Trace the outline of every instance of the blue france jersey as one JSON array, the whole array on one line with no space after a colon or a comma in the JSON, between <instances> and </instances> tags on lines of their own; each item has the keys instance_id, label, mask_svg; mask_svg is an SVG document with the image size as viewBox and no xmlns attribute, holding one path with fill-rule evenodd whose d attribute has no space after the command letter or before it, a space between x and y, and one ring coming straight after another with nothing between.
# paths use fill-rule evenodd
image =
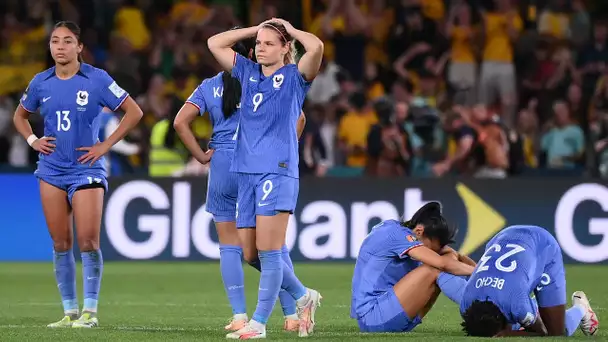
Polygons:
<instances>
[{"instance_id":1,"label":"blue france jersey","mask_svg":"<svg viewBox=\"0 0 608 342\"><path fill-rule=\"evenodd\" d=\"M233 149L236 141L236 131L240 114L239 107L227 120L224 116L222 109L222 99L223 89L222 72L212 78L204 80L186 101L197 107L201 115L208 111L213 128L213 131L209 147L213 149L222 148Z\"/></svg>"},{"instance_id":2,"label":"blue france jersey","mask_svg":"<svg viewBox=\"0 0 608 342\"><path fill-rule=\"evenodd\" d=\"M76 151L76 147L91 147L99 141L99 131L101 122L98 118L104 105L114 111L120 107L128 95L105 71L83 63L78 73L68 80L62 80L57 77L53 67L36 75L31 81L20 101L21 105L26 111L34 113L39 109L44 121L44 136L57 138L54 142L56 146L55 150L49 155L39 154L38 172L42 169L59 174L74 172L83 169L90 169L89 164L80 164L77 159L87 153L83 151ZM103 157L91 167L101 170L105 170Z\"/></svg>"},{"instance_id":3,"label":"blue france jersey","mask_svg":"<svg viewBox=\"0 0 608 342\"><path fill-rule=\"evenodd\" d=\"M311 84L303 78L295 64L289 64L282 67L270 76L266 77L262 74L260 65L253 62L238 54L235 54L235 63L231 73L241 82L243 91L241 116L237 134L237 144L235 150L235 158L230 171L234 172L263 174L272 173L298 178L299 174L298 168L299 156L298 152L297 121L300 115L306 94Z\"/></svg>"},{"instance_id":4,"label":"blue france jersey","mask_svg":"<svg viewBox=\"0 0 608 342\"><path fill-rule=\"evenodd\" d=\"M497 234L487 243L485 252L467 283L460 307L461 314L476 300L484 301L489 300L498 306L510 323L518 323L525 327L533 323L536 319L538 311L538 304L532 294L543 278L544 269L552 262L554 254L554 238L544 228L533 226L510 226Z\"/></svg>"},{"instance_id":5,"label":"blue france jersey","mask_svg":"<svg viewBox=\"0 0 608 342\"><path fill-rule=\"evenodd\" d=\"M423 245L417 240L413 232L409 229L401 225L400 221L392 220L387 220L375 226L363 242L360 248L355 267L352 284L351 317L356 318L361 317L373 307L374 297L382 294L390 289L409 272L418 267L421 263L410 258L407 253L412 249Z\"/></svg>"}]
</instances>

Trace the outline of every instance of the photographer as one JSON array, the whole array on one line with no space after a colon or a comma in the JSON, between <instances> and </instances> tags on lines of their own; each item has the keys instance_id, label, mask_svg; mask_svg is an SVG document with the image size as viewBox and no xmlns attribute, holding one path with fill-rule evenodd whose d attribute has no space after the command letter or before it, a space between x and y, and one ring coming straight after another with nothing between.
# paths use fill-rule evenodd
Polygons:
<instances>
[{"instance_id":1,"label":"photographer","mask_svg":"<svg viewBox=\"0 0 608 342\"><path fill-rule=\"evenodd\" d=\"M368 159L365 172L368 175L380 177L401 177L410 173L410 162L412 154L412 149L408 135L404 128L396 124L394 116L394 104L390 101L385 99L381 99L373 105L379 119L379 123L371 128L367 138L368 152Z\"/></svg>"}]
</instances>

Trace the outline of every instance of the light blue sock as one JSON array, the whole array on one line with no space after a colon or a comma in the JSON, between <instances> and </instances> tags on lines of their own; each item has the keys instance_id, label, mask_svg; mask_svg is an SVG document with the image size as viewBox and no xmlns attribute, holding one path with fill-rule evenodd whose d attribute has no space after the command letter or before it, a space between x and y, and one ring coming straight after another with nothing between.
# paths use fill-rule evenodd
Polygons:
<instances>
[{"instance_id":1,"label":"light blue sock","mask_svg":"<svg viewBox=\"0 0 608 342\"><path fill-rule=\"evenodd\" d=\"M581 306L577 305L572 307L566 311L565 316L567 336L571 336L575 333L581 322L585 314L585 309Z\"/></svg>"},{"instance_id":2,"label":"light blue sock","mask_svg":"<svg viewBox=\"0 0 608 342\"><path fill-rule=\"evenodd\" d=\"M101 250L95 250L97 251L81 252L83 272L84 302L83 311L97 313L98 300L103 270L103 259Z\"/></svg>"},{"instance_id":3,"label":"light blue sock","mask_svg":"<svg viewBox=\"0 0 608 342\"><path fill-rule=\"evenodd\" d=\"M246 306L244 286L244 274L242 264L242 250L240 246L226 245L220 245L220 268L222 279L227 296L232 309L233 315L240 314L246 314Z\"/></svg>"},{"instance_id":4,"label":"light blue sock","mask_svg":"<svg viewBox=\"0 0 608 342\"><path fill-rule=\"evenodd\" d=\"M460 304L461 299L463 295L464 289L466 285L466 281L464 277L458 276L443 272L441 272L436 282L439 287L444 294L451 300L457 304Z\"/></svg>"},{"instance_id":5,"label":"light blue sock","mask_svg":"<svg viewBox=\"0 0 608 342\"><path fill-rule=\"evenodd\" d=\"M60 252L54 251L54 271L58 289L59 289L62 301L64 312L67 315L73 315L78 314L78 302L76 292L76 268L74 255L72 249L64 252Z\"/></svg>"},{"instance_id":6,"label":"light blue sock","mask_svg":"<svg viewBox=\"0 0 608 342\"><path fill-rule=\"evenodd\" d=\"M262 324L266 324L275 304L276 303L283 279L283 263L280 250L271 250L269 251L259 251L259 255L261 263L261 273L258 296L258 301L255 312L252 317L253 320Z\"/></svg>"},{"instance_id":7,"label":"light blue sock","mask_svg":"<svg viewBox=\"0 0 608 342\"><path fill-rule=\"evenodd\" d=\"M284 289L281 289L279 293L279 300L281 304L284 316L286 317L291 316L296 314L296 302L292 295ZM283 245L281 252L282 254L282 258L284 262L283 267L287 267L292 270L294 269L292 261L290 257L289 252L286 245Z\"/></svg>"}]
</instances>

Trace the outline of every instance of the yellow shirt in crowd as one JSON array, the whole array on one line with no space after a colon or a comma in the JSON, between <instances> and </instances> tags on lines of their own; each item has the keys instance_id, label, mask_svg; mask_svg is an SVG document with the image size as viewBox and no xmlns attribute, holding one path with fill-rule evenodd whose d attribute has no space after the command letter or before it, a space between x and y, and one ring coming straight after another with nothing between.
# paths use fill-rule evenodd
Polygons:
<instances>
[{"instance_id":1,"label":"yellow shirt in crowd","mask_svg":"<svg viewBox=\"0 0 608 342\"><path fill-rule=\"evenodd\" d=\"M513 63L513 49L511 40L508 33L507 22L508 16L504 14L494 13L487 13L484 18L485 20L485 29L486 39L483 56L483 61L496 62L500 62ZM521 18L518 14L512 14L512 23L518 34L523 28L523 22Z\"/></svg>"}]
</instances>

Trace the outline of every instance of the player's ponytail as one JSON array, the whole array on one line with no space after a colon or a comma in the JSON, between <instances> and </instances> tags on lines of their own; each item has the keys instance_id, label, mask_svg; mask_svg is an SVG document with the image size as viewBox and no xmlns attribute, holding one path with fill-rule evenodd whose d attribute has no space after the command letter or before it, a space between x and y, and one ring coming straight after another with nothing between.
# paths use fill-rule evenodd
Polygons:
<instances>
[{"instance_id":1,"label":"player's ponytail","mask_svg":"<svg viewBox=\"0 0 608 342\"><path fill-rule=\"evenodd\" d=\"M223 87L222 100L222 111L225 118L229 118L236 110L241 100L241 93L242 89L240 81L232 76L229 72L224 71L222 74Z\"/></svg>"}]
</instances>

